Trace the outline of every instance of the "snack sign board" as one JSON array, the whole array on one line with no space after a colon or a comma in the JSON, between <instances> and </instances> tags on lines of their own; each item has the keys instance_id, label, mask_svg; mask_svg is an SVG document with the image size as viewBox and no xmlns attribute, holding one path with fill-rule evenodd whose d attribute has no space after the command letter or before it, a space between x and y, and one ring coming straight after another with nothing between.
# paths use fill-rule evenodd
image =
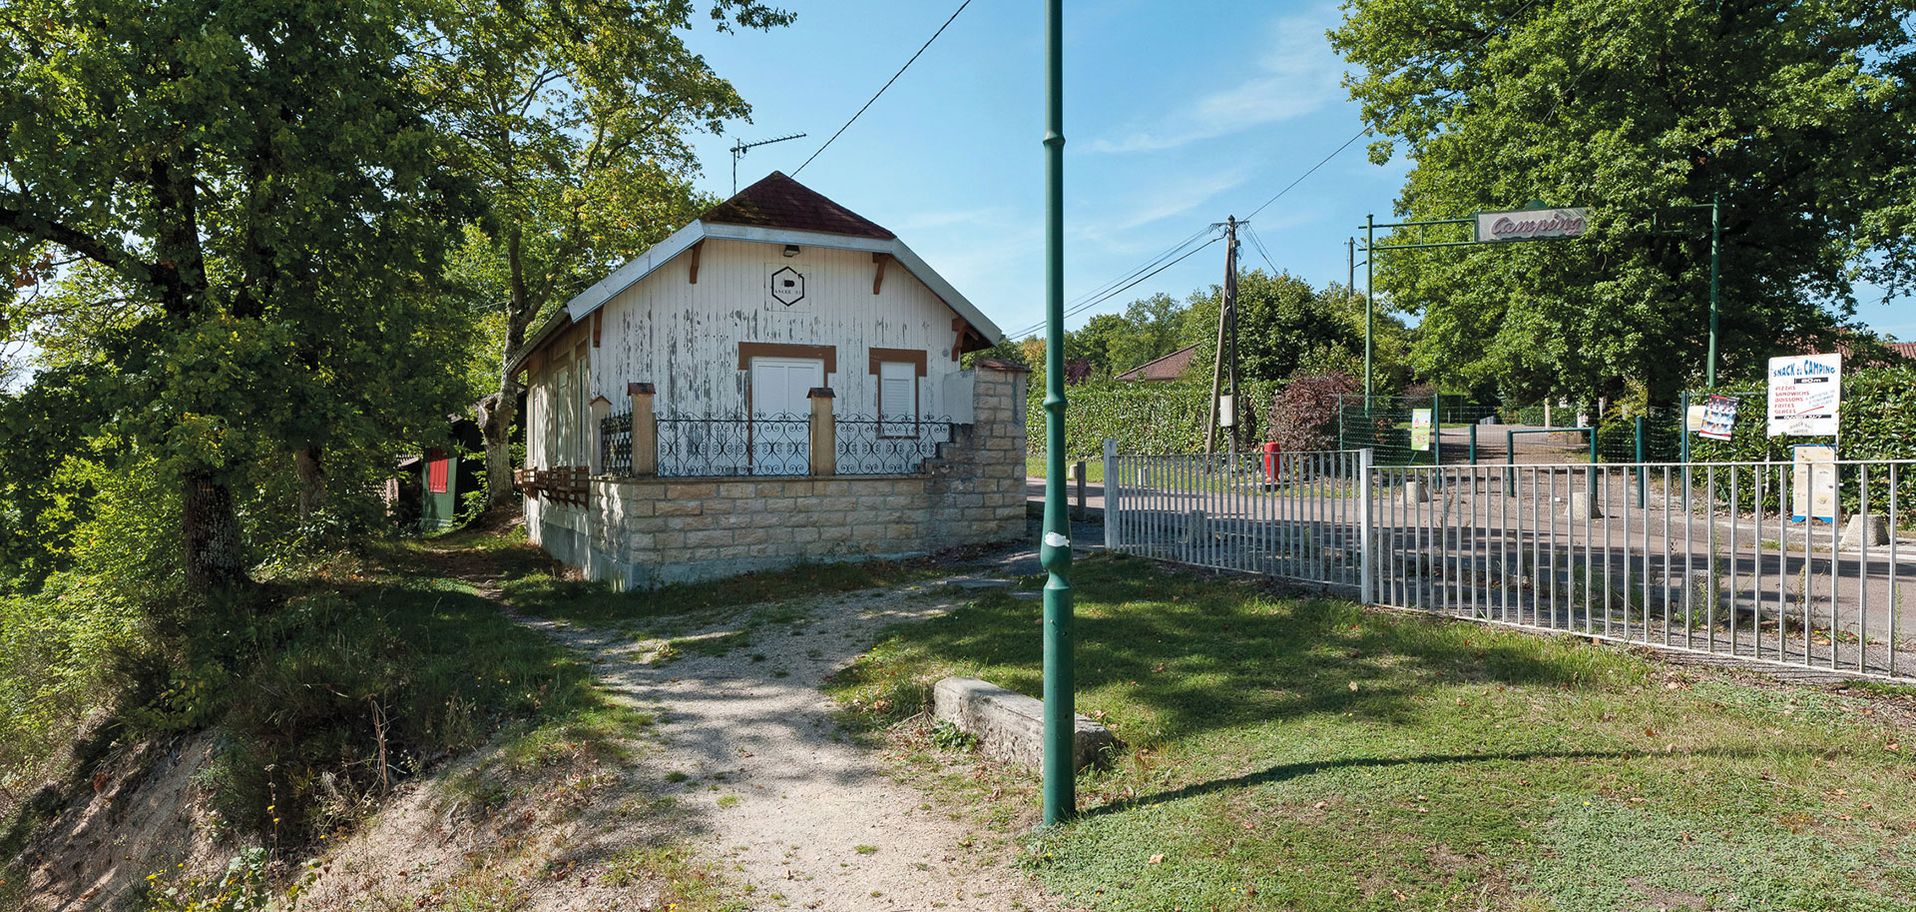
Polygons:
<instances>
[{"instance_id":1,"label":"snack sign board","mask_svg":"<svg viewBox=\"0 0 1916 912\"><path fill-rule=\"evenodd\" d=\"M1841 354L1814 354L1773 358L1769 360L1768 385L1768 436L1835 436L1838 432L1838 416L1841 397Z\"/></svg>"}]
</instances>

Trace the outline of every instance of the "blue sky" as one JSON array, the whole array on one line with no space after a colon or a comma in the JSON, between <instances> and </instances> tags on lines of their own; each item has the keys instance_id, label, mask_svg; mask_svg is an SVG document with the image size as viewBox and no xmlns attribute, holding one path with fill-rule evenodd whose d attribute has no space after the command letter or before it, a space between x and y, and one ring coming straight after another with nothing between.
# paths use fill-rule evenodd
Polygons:
<instances>
[{"instance_id":1,"label":"blue sky","mask_svg":"<svg viewBox=\"0 0 1916 912\"><path fill-rule=\"evenodd\" d=\"M1140 0L1081 1L1066 6L1066 276L1068 301L1128 272L1208 224L1251 211L1356 132L1362 123L1339 83L1344 66L1323 35L1339 19L1335 3L1169 3ZM1031 0L976 0L883 98L799 176L800 180L896 232L1008 332L1042 319L1042 6ZM704 189L724 196L731 188L730 143L805 131L810 137L751 151L739 165L740 186L776 168L791 173L947 18L958 3L869 0L787 0L799 16L794 26L773 32L721 35L702 29L690 40L754 107L753 122L728 125L728 135L700 139ZM1253 226L1276 265L1320 285L1346 277L1345 240L1369 211L1386 214L1408 164L1369 165L1360 141L1256 217ZM1221 278L1222 246L1215 245L1098 308L1109 311L1154 290L1181 296ZM1916 300L1885 306L1867 297L1858 314L1879 330L1916 340ZM1265 265L1255 247L1244 245L1248 265Z\"/></svg>"}]
</instances>

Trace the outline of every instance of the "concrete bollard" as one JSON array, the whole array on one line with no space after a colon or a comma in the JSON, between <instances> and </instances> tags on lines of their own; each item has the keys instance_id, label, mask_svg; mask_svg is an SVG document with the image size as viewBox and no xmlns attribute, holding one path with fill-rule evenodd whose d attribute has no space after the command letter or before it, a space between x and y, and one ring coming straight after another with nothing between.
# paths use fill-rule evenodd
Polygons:
<instances>
[{"instance_id":1,"label":"concrete bollard","mask_svg":"<svg viewBox=\"0 0 1916 912\"><path fill-rule=\"evenodd\" d=\"M1850 517L1845 526L1840 538L1839 547L1844 550L1859 550L1865 546L1876 546L1889 544L1889 531L1886 516L1879 514L1855 514Z\"/></svg>"},{"instance_id":2,"label":"concrete bollard","mask_svg":"<svg viewBox=\"0 0 1916 912\"><path fill-rule=\"evenodd\" d=\"M952 677L939 680L934 686L934 717L978 738L981 750L989 757L1035 768L1041 764L1043 753L1043 705L1040 700L1001 688L979 679ZM1076 715L1073 736L1074 769L1106 765L1123 745L1107 728L1082 715Z\"/></svg>"},{"instance_id":3,"label":"concrete bollard","mask_svg":"<svg viewBox=\"0 0 1916 912\"><path fill-rule=\"evenodd\" d=\"M1599 507L1594 503L1587 492L1570 492L1566 511L1568 519L1577 520L1599 519L1604 517Z\"/></svg>"},{"instance_id":4,"label":"concrete bollard","mask_svg":"<svg viewBox=\"0 0 1916 912\"><path fill-rule=\"evenodd\" d=\"M1404 482L1403 496L1406 503L1421 503L1429 501L1429 493L1423 482L1413 480Z\"/></svg>"}]
</instances>

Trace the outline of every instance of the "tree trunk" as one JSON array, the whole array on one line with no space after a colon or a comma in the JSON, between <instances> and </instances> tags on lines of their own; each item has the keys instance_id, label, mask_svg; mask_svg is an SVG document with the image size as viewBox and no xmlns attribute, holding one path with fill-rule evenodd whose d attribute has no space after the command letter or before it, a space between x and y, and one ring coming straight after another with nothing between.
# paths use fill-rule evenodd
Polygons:
<instances>
[{"instance_id":1,"label":"tree trunk","mask_svg":"<svg viewBox=\"0 0 1916 912\"><path fill-rule=\"evenodd\" d=\"M495 400L480 417L485 448L487 503L489 507L507 504L515 493L512 478L513 465L510 446L511 428L517 417L517 400L521 390L513 371L513 364L522 352L527 332L537 309L528 292L524 269L521 232L517 222L506 226L506 247L508 270L508 291L506 336L503 347L499 389Z\"/></svg>"},{"instance_id":2,"label":"tree trunk","mask_svg":"<svg viewBox=\"0 0 1916 912\"><path fill-rule=\"evenodd\" d=\"M514 469L511 450L511 428L517 417L516 405L518 385L510 376L502 377L501 390L480 407L480 422L485 450L487 505L492 506L507 504L515 494L512 475Z\"/></svg>"},{"instance_id":3,"label":"tree trunk","mask_svg":"<svg viewBox=\"0 0 1916 912\"><path fill-rule=\"evenodd\" d=\"M202 595L232 587L246 581L241 535L230 488L208 473L188 473L183 480L183 519L186 583L193 593Z\"/></svg>"},{"instance_id":4,"label":"tree trunk","mask_svg":"<svg viewBox=\"0 0 1916 912\"><path fill-rule=\"evenodd\" d=\"M302 523L310 522L314 514L325 502L325 477L320 448L315 444L294 452L294 465L298 482L298 509Z\"/></svg>"}]
</instances>

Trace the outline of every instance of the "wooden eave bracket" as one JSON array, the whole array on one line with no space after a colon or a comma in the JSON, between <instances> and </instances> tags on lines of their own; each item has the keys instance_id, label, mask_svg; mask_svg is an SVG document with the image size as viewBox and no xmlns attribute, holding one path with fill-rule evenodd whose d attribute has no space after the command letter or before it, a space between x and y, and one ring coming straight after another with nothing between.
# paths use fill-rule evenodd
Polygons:
<instances>
[{"instance_id":1,"label":"wooden eave bracket","mask_svg":"<svg viewBox=\"0 0 1916 912\"><path fill-rule=\"evenodd\" d=\"M689 284L697 285L701 260L702 248L705 241L701 239L693 244L690 249L689 276Z\"/></svg>"},{"instance_id":2,"label":"wooden eave bracket","mask_svg":"<svg viewBox=\"0 0 1916 912\"><path fill-rule=\"evenodd\" d=\"M873 296L880 295L887 265L892 259L891 254L880 252L874 252L872 256L875 267L874 279L872 290Z\"/></svg>"}]
</instances>

